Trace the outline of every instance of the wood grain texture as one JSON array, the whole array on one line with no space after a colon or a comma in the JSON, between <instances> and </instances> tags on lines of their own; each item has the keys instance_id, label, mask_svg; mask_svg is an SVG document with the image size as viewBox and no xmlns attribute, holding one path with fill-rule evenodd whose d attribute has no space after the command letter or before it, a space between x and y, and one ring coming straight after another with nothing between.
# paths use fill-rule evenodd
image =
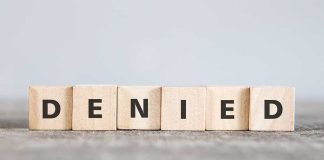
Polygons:
<instances>
[{"instance_id":1,"label":"wood grain texture","mask_svg":"<svg viewBox=\"0 0 324 160\"><path fill-rule=\"evenodd\" d=\"M119 86L118 89L118 118L117 129L129 129L150 130L160 130L161 126L160 112L161 108L161 86ZM135 113L135 117L131 118L131 99L137 99L142 109L144 104L144 99L148 99L148 118L142 118L139 113L139 112L136 108Z\"/></svg>"},{"instance_id":2,"label":"wood grain texture","mask_svg":"<svg viewBox=\"0 0 324 160\"><path fill-rule=\"evenodd\" d=\"M164 130L205 130L205 114L206 92L206 87L162 87L162 95L161 118L161 129ZM186 119L181 119L181 100L186 100Z\"/></svg>"},{"instance_id":3,"label":"wood grain texture","mask_svg":"<svg viewBox=\"0 0 324 160\"><path fill-rule=\"evenodd\" d=\"M295 89L291 87L252 87L250 91L251 92L250 99L250 110L249 129L257 131L293 131L294 129L295 102ZM264 113L265 111L264 106L265 100L275 100L279 101L282 105L283 110L282 114L279 118L273 119L265 119ZM276 107L271 107L270 114L276 113Z\"/></svg>"},{"instance_id":4,"label":"wood grain texture","mask_svg":"<svg viewBox=\"0 0 324 160\"><path fill-rule=\"evenodd\" d=\"M116 130L116 121L117 99L117 85L78 85L73 87L73 114L72 129L75 130ZM101 107L100 110L94 110L93 113L97 115L101 115L101 118L89 118L89 99L101 99L101 103L94 103L94 106L98 106Z\"/></svg>"},{"instance_id":5,"label":"wood grain texture","mask_svg":"<svg viewBox=\"0 0 324 160\"><path fill-rule=\"evenodd\" d=\"M206 114L206 130L249 130L249 111L250 91L249 87L233 87L229 86L227 87L207 87L207 91ZM226 111L226 115L233 115L235 119L221 119L221 100L234 100L234 104L228 104L225 106L233 108L233 111Z\"/></svg>"},{"instance_id":6,"label":"wood grain texture","mask_svg":"<svg viewBox=\"0 0 324 160\"><path fill-rule=\"evenodd\" d=\"M30 86L29 89L29 129L32 130L71 130L72 126L72 86ZM42 114L43 114L42 102L46 99L51 99L57 101L60 105L61 110L59 115L55 118L48 118L44 119ZM49 104L48 110L49 114L54 112L54 107Z\"/></svg>"}]
</instances>

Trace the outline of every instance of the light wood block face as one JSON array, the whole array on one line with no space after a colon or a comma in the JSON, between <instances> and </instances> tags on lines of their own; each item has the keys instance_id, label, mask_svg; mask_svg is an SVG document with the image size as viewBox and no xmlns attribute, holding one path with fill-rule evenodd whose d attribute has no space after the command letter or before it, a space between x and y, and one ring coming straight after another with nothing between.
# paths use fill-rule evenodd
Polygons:
<instances>
[{"instance_id":1,"label":"light wood block face","mask_svg":"<svg viewBox=\"0 0 324 160\"><path fill-rule=\"evenodd\" d=\"M248 87L207 87L207 91L206 114L206 130L249 130L249 112L250 90Z\"/></svg>"},{"instance_id":2,"label":"light wood block face","mask_svg":"<svg viewBox=\"0 0 324 160\"><path fill-rule=\"evenodd\" d=\"M295 89L288 87L251 87L250 104L250 118L249 129L257 131L294 131L295 97ZM282 110L280 115L280 107L277 106L282 106Z\"/></svg>"},{"instance_id":3,"label":"light wood block face","mask_svg":"<svg viewBox=\"0 0 324 160\"><path fill-rule=\"evenodd\" d=\"M117 86L113 85L78 85L73 87L73 114L72 129L75 130L116 130L116 126L117 94Z\"/></svg>"},{"instance_id":4,"label":"light wood block face","mask_svg":"<svg viewBox=\"0 0 324 160\"><path fill-rule=\"evenodd\" d=\"M118 112L117 129L128 129L149 130L159 130L161 127L160 111L161 109L161 86L119 86L118 89Z\"/></svg>"},{"instance_id":5,"label":"light wood block face","mask_svg":"<svg viewBox=\"0 0 324 160\"><path fill-rule=\"evenodd\" d=\"M206 87L162 87L162 95L161 118L161 129L164 130L205 130L205 115L206 93Z\"/></svg>"},{"instance_id":6,"label":"light wood block face","mask_svg":"<svg viewBox=\"0 0 324 160\"><path fill-rule=\"evenodd\" d=\"M34 130L71 130L72 126L72 87L68 86L30 86L29 89L29 129Z\"/></svg>"}]
</instances>

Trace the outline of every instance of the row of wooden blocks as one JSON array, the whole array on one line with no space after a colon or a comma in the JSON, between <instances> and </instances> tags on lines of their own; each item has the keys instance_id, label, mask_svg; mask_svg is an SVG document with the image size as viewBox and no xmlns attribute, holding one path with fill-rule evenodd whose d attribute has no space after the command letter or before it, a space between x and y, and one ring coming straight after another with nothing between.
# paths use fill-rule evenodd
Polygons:
<instances>
[{"instance_id":1,"label":"row of wooden blocks","mask_svg":"<svg viewBox=\"0 0 324 160\"><path fill-rule=\"evenodd\" d=\"M267 131L294 131L295 96L295 89L290 87L252 87L230 86L198 87L172 87L150 86L127 86L105 85L78 85L74 86L29 86L29 130L109 130L126 129L149 130L244 130Z\"/></svg>"}]
</instances>

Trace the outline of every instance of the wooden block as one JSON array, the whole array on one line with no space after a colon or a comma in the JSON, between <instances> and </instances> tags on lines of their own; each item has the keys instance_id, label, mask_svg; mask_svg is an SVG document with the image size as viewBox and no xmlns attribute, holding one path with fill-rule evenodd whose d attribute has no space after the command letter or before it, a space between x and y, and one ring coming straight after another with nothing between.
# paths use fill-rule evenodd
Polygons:
<instances>
[{"instance_id":1,"label":"wooden block","mask_svg":"<svg viewBox=\"0 0 324 160\"><path fill-rule=\"evenodd\" d=\"M118 89L118 118L117 129L130 129L151 130L159 130L161 127L160 115L161 103L161 86L119 86Z\"/></svg>"},{"instance_id":2,"label":"wooden block","mask_svg":"<svg viewBox=\"0 0 324 160\"><path fill-rule=\"evenodd\" d=\"M117 86L113 85L78 85L73 87L73 112L72 129L75 130L116 130L116 121L117 99Z\"/></svg>"},{"instance_id":3,"label":"wooden block","mask_svg":"<svg viewBox=\"0 0 324 160\"><path fill-rule=\"evenodd\" d=\"M250 118L249 129L257 131L294 131L294 123L295 101L295 89L290 87L251 87L250 104ZM280 111L282 107L282 112Z\"/></svg>"},{"instance_id":4,"label":"wooden block","mask_svg":"<svg viewBox=\"0 0 324 160\"><path fill-rule=\"evenodd\" d=\"M207 87L207 91L206 114L206 130L249 130L249 112L250 90L248 87Z\"/></svg>"},{"instance_id":5,"label":"wooden block","mask_svg":"<svg viewBox=\"0 0 324 160\"><path fill-rule=\"evenodd\" d=\"M34 130L71 130L72 122L72 86L30 86L29 89L29 129Z\"/></svg>"},{"instance_id":6,"label":"wooden block","mask_svg":"<svg viewBox=\"0 0 324 160\"><path fill-rule=\"evenodd\" d=\"M161 118L161 129L164 130L205 130L205 114L206 92L206 87L162 87L162 95Z\"/></svg>"}]
</instances>

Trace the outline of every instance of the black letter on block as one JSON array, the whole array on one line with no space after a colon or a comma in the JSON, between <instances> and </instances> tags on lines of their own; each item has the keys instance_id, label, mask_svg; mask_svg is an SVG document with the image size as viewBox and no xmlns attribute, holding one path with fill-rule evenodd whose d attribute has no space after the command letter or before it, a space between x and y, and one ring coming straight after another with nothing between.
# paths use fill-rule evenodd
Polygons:
<instances>
[{"instance_id":1,"label":"black letter on block","mask_svg":"<svg viewBox=\"0 0 324 160\"><path fill-rule=\"evenodd\" d=\"M186 119L186 100L181 100L181 119Z\"/></svg>"},{"instance_id":2,"label":"black letter on block","mask_svg":"<svg viewBox=\"0 0 324 160\"><path fill-rule=\"evenodd\" d=\"M148 118L148 99L143 99L144 110L143 111L137 99L131 99L131 118L135 118L135 109L136 107L139 113L142 118Z\"/></svg>"},{"instance_id":3,"label":"black letter on block","mask_svg":"<svg viewBox=\"0 0 324 160\"><path fill-rule=\"evenodd\" d=\"M226 104L234 104L234 100L221 100L221 119L234 119L234 115L226 115L226 111L234 111L234 108L232 107L226 107Z\"/></svg>"},{"instance_id":4,"label":"black letter on block","mask_svg":"<svg viewBox=\"0 0 324 160\"><path fill-rule=\"evenodd\" d=\"M265 115L264 113L265 119L275 119L281 116L283 110L282 105L279 101L275 100L265 100ZM272 104L276 105L277 109L277 112L275 114L271 115L270 114L270 104Z\"/></svg>"},{"instance_id":5,"label":"black letter on block","mask_svg":"<svg viewBox=\"0 0 324 160\"><path fill-rule=\"evenodd\" d=\"M101 106L94 106L94 103L102 103L102 99L89 99L89 112L88 117L91 118L102 118L102 115L100 114L94 114L94 111L97 110L101 110Z\"/></svg>"},{"instance_id":6,"label":"black letter on block","mask_svg":"<svg viewBox=\"0 0 324 160\"><path fill-rule=\"evenodd\" d=\"M60 105L57 101L53 100L43 100L42 106L43 108L43 118L53 118L57 117L60 113ZM50 103L54 105L55 109L53 114L49 114L48 111L48 104L50 104Z\"/></svg>"}]
</instances>

